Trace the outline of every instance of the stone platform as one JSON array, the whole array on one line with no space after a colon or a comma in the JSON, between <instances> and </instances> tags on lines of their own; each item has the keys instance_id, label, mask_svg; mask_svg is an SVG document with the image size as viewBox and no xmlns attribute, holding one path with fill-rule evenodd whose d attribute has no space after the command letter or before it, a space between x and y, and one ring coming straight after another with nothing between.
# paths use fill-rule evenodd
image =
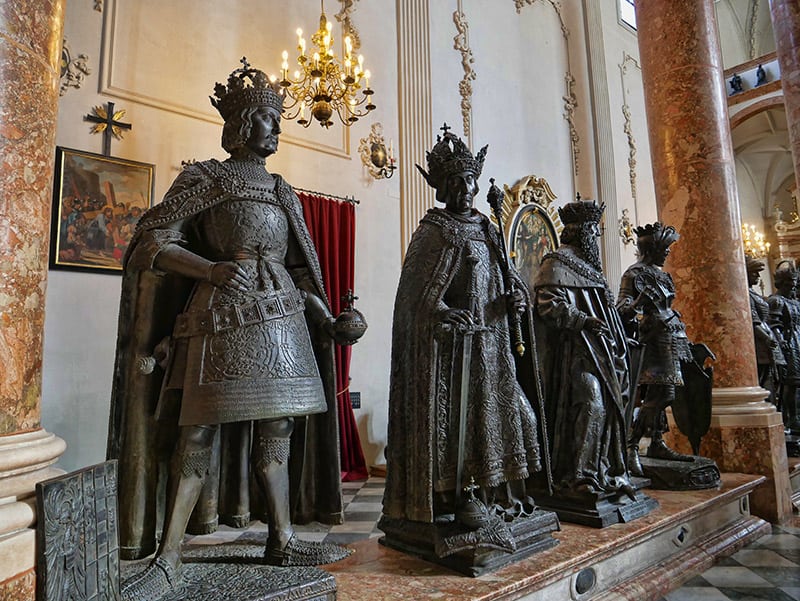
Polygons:
<instances>
[{"instance_id":1,"label":"stone platform","mask_svg":"<svg viewBox=\"0 0 800 601\"><path fill-rule=\"evenodd\" d=\"M745 545L770 532L770 524L750 514L748 494L765 479L760 476L723 473L720 488L685 492L647 490L648 494L659 502L659 508L636 520L599 529L567 523L554 536L561 541L557 546L483 576L471 578L378 544L376 539L359 541L350 545L355 551L352 557L323 568L335 576L339 601L359 601L368 598L372 601L416 601L426 599L446 599L450 601L522 599L526 601L655 600L711 566L717 558L732 554Z\"/></svg>"}]
</instances>

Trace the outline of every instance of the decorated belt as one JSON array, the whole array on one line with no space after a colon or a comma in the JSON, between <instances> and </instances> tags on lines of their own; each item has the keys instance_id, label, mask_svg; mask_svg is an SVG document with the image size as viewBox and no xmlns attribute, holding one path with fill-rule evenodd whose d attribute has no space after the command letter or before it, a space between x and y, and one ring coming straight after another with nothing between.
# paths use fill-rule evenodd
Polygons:
<instances>
[{"instance_id":1,"label":"decorated belt","mask_svg":"<svg viewBox=\"0 0 800 601\"><path fill-rule=\"evenodd\" d=\"M305 293L300 290L295 290L289 293L281 293L262 299L248 303L224 306L202 311L181 313L176 319L173 337L180 338L201 335L215 334L228 330L261 323L302 312L305 306Z\"/></svg>"}]
</instances>

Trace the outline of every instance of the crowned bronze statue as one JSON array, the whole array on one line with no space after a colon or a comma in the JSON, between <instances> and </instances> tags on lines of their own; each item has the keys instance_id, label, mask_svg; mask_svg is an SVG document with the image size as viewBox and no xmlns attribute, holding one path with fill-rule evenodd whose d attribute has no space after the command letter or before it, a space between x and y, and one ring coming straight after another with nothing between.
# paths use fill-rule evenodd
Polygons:
<instances>
[{"instance_id":1,"label":"crowned bronze statue","mask_svg":"<svg viewBox=\"0 0 800 601\"><path fill-rule=\"evenodd\" d=\"M798 416L798 388L800 384L800 303L797 299L798 271L792 264L785 264L775 271L773 281L777 292L768 298L771 325L779 337L782 351L786 363L781 377L780 402L786 432L796 437L800 432L800 416Z\"/></svg>"},{"instance_id":2,"label":"crowned bronze statue","mask_svg":"<svg viewBox=\"0 0 800 601\"><path fill-rule=\"evenodd\" d=\"M430 208L413 235L405 257L395 301L393 323L386 486L380 527L385 533L382 543L474 575L555 544L550 534L558 526L554 514L536 510L530 495L530 480L541 471L546 459L539 445L543 435L537 409L536 377L532 352L514 355L516 323L524 336L531 333L530 304L526 287L506 258L500 232L485 215L473 208L487 147L473 156L465 144L445 126L432 150L427 153L428 171L418 168L445 208ZM490 194L503 196L495 187Z\"/></svg>"},{"instance_id":3,"label":"crowned bronze statue","mask_svg":"<svg viewBox=\"0 0 800 601\"><path fill-rule=\"evenodd\" d=\"M662 435L669 430L665 410L670 406L680 428L691 441L694 452L698 452L700 439L709 429L711 413L711 370L705 366L706 360L715 358L706 345L690 343L680 314L671 307L676 295L672 277L663 268L671 247L680 237L674 227L656 222L635 228L639 260L628 268L622 276L617 306L629 335L643 345L638 381L642 391L642 403L636 412L628 435L627 463L630 473L635 476L647 476L657 488L680 489L708 488L719 484L720 472L711 460L677 452L666 444ZM650 438L644 469L639 454L639 445L642 438Z\"/></svg>"},{"instance_id":4,"label":"crowned bronze statue","mask_svg":"<svg viewBox=\"0 0 800 601\"><path fill-rule=\"evenodd\" d=\"M560 208L559 214L564 227L559 248L545 256L534 282L537 349L540 355L545 411L550 442L554 491L551 497L536 496L540 504L557 512L561 519L598 527L603 527L649 513L658 503L642 493L631 480L626 464L626 436L627 416L632 401L631 360L627 338L610 289L602 271L598 241L604 205L579 199Z\"/></svg>"},{"instance_id":5,"label":"crowned bronze statue","mask_svg":"<svg viewBox=\"0 0 800 601\"><path fill-rule=\"evenodd\" d=\"M746 265L749 297L756 355L759 385L770 392L770 401L777 404L777 394L779 390L781 375L786 364L781 348L779 338L770 325L770 312L768 300L752 288L761 282L760 272L764 270L764 263L752 256L746 255Z\"/></svg>"},{"instance_id":6,"label":"crowned bronze statue","mask_svg":"<svg viewBox=\"0 0 800 601\"><path fill-rule=\"evenodd\" d=\"M156 554L148 569L123 585L123 598L152 601L173 593L181 584L181 542L186 531L209 532L219 520L235 527L246 526L252 513L268 522L269 532L262 562L276 566L312 565L337 561L349 553L336 545L303 542L294 535L293 520L340 523L343 519L333 367L333 342L352 340L338 331L323 289L319 264L296 194L279 175L266 172L265 159L277 151L283 97L262 72L242 60L243 66L230 74L226 85L217 83L211 101L224 120L221 145L231 156L225 161L210 160L186 165L160 204L143 214L125 258L108 455L119 460L120 546L125 560ZM248 474L252 474L260 500L248 498ZM166 487L159 485L159 465L169 466ZM163 532L156 552L155 543L163 510Z\"/></svg>"}]
</instances>

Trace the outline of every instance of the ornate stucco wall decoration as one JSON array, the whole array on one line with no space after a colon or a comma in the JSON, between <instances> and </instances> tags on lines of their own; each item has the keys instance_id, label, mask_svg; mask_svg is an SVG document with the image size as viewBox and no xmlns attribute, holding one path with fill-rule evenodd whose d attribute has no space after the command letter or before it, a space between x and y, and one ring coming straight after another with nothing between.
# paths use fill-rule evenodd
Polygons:
<instances>
[{"instance_id":1,"label":"ornate stucco wall decoration","mask_svg":"<svg viewBox=\"0 0 800 601\"><path fill-rule=\"evenodd\" d=\"M564 103L564 117L568 124L570 135L570 140L572 152L574 173L577 177L579 169L579 163L578 159L580 151L579 144L580 138L575 125L575 110L578 105L576 96L574 92L575 79L569 71L565 75L565 79L567 90L567 94L562 97Z\"/></svg>"},{"instance_id":2,"label":"ornate stucco wall decoration","mask_svg":"<svg viewBox=\"0 0 800 601\"><path fill-rule=\"evenodd\" d=\"M471 125L472 99L472 83L476 78L476 74L473 68L474 59L472 51L469 45L469 26L463 11L461 0L459 0L457 9L453 14L453 20L458 33L454 38L454 48L461 53L461 62L464 73L463 77L459 84L459 92L461 96L461 107L464 136L468 138L470 150L472 148Z\"/></svg>"},{"instance_id":3,"label":"ornate stucco wall decoration","mask_svg":"<svg viewBox=\"0 0 800 601\"><path fill-rule=\"evenodd\" d=\"M637 164L636 157L637 151L636 142L632 128L632 122L625 78L629 65L633 65L636 68L640 69L638 62L632 57L624 52L622 62L619 66L621 73L623 104L621 109L623 114L624 120L623 128L627 138L629 150L628 161L631 196L635 208L637 205L637 175L636 168Z\"/></svg>"},{"instance_id":4,"label":"ornate stucco wall decoration","mask_svg":"<svg viewBox=\"0 0 800 601\"><path fill-rule=\"evenodd\" d=\"M81 87L87 75L91 74L91 70L88 66L89 56L83 53L74 58L72 56L68 41L65 36L63 40L60 67L60 96L64 96L71 86L77 89Z\"/></svg>"},{"instance_id":5,"label":"ornate stucco wall decoration","mask_svg":"<svg viewBox=\"0 0 800 601\"><path fill-rule=\"evenodd\" d=\"M374 179L387 179L391 178L396 167L396 162L391 141L387 147L383 134L383 126L379 121L372 124L369 136L365 138L361 138L358 151L361 158L362 163Z\"/></svg>"},{"instance_id":6,"label":"ornate stucco wall decoration","mask_svg":"<svg viewBox=\"0 0 800 601\"><path fill-rule=\"evenodd\" d=\"M757 29L759 8L760 0L750 0L750 12L748 21L749 37L749 59L754 59L758 56L757 39Z\"/></svg>"},{"instance_id":7,"label":"ornate stucco wall decoration","mask_svg":"<svg viewBox=\"0 0 800 601\"><path fill-rule=\"evenodd\" d=\"M578 106L577 97L574 90L575 84L575 78L571 73L569 43L570 34L563 17L561 3L554 0L514 0L517 13L521 13L523 7L533 5L539 2L549 4L555 12L558 18L565 46L565 53L567 65L565 76L565 93L562 97L564 104L564 111L563 116L568 125L573 165L573 172L576 177L579 172L580 136L575 125L575 111Z\"/></svg>"},{"instance_id":8,"label":"ornate stucco wall decoration","mask_svg":"<svg viewBox=\"0 0 800 601\"><path fill-rule=\"evenodd\" d=\"M351 38L353 50L356 51L361 47L359 34L352 22L351 14L355 9L355 3L359 0L340 0L342 6L341 10L337 13L335 15L336 20L342 24L344 30Z\"/></svg>"},{"instance_id":9,"label":"ornate stucco wall decoration","mask_svg":"<svg viewBox=\"0 0 800 601\"><path fill-rule=\"evenodd\" d=\"M94 0L94 10L100 12L102 12L103 6L103 0Z\"/></svg>"}]
</instances>

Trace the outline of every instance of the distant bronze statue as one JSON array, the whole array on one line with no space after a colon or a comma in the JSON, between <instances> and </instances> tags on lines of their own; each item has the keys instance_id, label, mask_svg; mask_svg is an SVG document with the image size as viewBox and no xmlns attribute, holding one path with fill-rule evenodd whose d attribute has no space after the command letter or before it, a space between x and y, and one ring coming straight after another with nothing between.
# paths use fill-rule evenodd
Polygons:
<instances>
[{"instance_id":1,"label":"distant bronze statue","mask_svg":"<svg viewBox=\"0 0 800 601\"><path fill-rule=\"evenodd\" d=\"M794 434L800 434L800 420L798 416L798 388L800 384L800 303L797 299L798 272L794 266L788 264L776 270L773 280L777 292L768 298L771 324L781 342L781 348L786 364L783 370L780 391L780 403L785 427Z\"/></svg>"},{"instance_id":2,"label":"distant bronze statue","mask_svg":"<svg viewBox=\"0 0 800 601\"><path fill-rule=\"evenodd\" d=\"M614 505L643 500L632 485L626 464L626 417L631 401L632 387L628 341L610 289L602 272L598 242L604 205L578 200L558 209L564 227L559 248L545 256L535 280L536 333L542 368L546 418L550 439L555 498L544 505L555 510L565 519L602 527L617 522L619 517L612 512L597 520L576 518L568 512L583 512L588 516L597 512L605 500Z\"/></svg>"},{"instance_id":3,"label":"distant bronze statue","mask_svg":"<svg viewBox=\"0 0 800 601\"><path fill-rule=\"evenodd\" d=\"M217 518L236 527L248 523L251 510L268 522L269 532L263 562L273 565L313 565L342 559L349 551L336 545L302 542L295 536L291 519L341 523L342 510L333 366L333 342L342 337L329 310L318 262L297 197L282 177L265 171L265 159L277 150L283 98L263 74L242 59L243 66L230 74L226 85L217 83L211 101L223 118L222 146L231 156L225 161L210 160L186 165L160 203L142 216L125 259L108 454L120 462L120 543L124 559L140 558L152 553L157 530L159 462L169 464L163 532L155 558L147 570L123 585L123 598L153 601L181 587L180 546L191 516L201 533L215 529ZM263 510L250 505L247 477L251 472L263 498Z\"/></svg>"},{"instance_id":4,"label":"distant bronze statue","mask_svg":"<svg viewBox=\"0 0 800 601\"><path fill-rule=\"evenodd\" d=\"M428 171L418 168L445 207L430 209L413 235L403 265L394 308L387 457L387 477L380 528L386 533L382 543L421 555L472 575L553 544L548 533L558 526L554 515L535 512L528 482L545 462L540 449L540 424L533 405L538 399L532 353L514 359L514 323L530 334L530 308L526 287L505 257L500 233L485 215L472 208L487 148L473 156L465 144L445 126L433 149L427 154ZM507 525L526 520L540 523L541 534L534 547L518 546Z\"/></svg>"},{"instance_id":5,"label":"distant bronze statue","mask_svg":"<svg viewBox=\"0 0 800 601\"><path fill-rule=\"evenodd\" d=\"M753 328L759 384L763 388L770 391L770 399L773 403L777 402L776 394L780 383L780 375L786 363L781 350L779 338L770 326L770 310L768 301L759 293L752 288L760 283L760 273L765 267L759 259L746 255L746 264L750 305Z\"/></svg>"},{"instance_id":6,"label":"distant bronze statue","mask_svg":"<svg viewBox=\"0 0 800 601\"><path fill-rule=\"evenodd\" d=\"M644 390L642 404L635 416L628 437L627 465L631 475L652 477L643 469L639 454L639 444L642 437L651 439L646 454L648 458L673 462L702 463L696 456L683 454L669 448L662 435L669 430L665 409L671 407L681 430L688 436L697 454L702 435L709 429L711 413L711 374L702 368L705 360L715 357L706 345L690 343L680 315L672 306L676 294L672 276L662 269L671 247L680 237L674 227L656 222L635 228L639 260L628 268L622 276L617 307L630 335L644 346L639 381ZM695 476L691 485L679 478L676 483L657 487L700 488L718 483L718 471L714 465L703 477ZM696 376L700 381L696 386L692 379Z\"/></svg>"}]
</instances>

